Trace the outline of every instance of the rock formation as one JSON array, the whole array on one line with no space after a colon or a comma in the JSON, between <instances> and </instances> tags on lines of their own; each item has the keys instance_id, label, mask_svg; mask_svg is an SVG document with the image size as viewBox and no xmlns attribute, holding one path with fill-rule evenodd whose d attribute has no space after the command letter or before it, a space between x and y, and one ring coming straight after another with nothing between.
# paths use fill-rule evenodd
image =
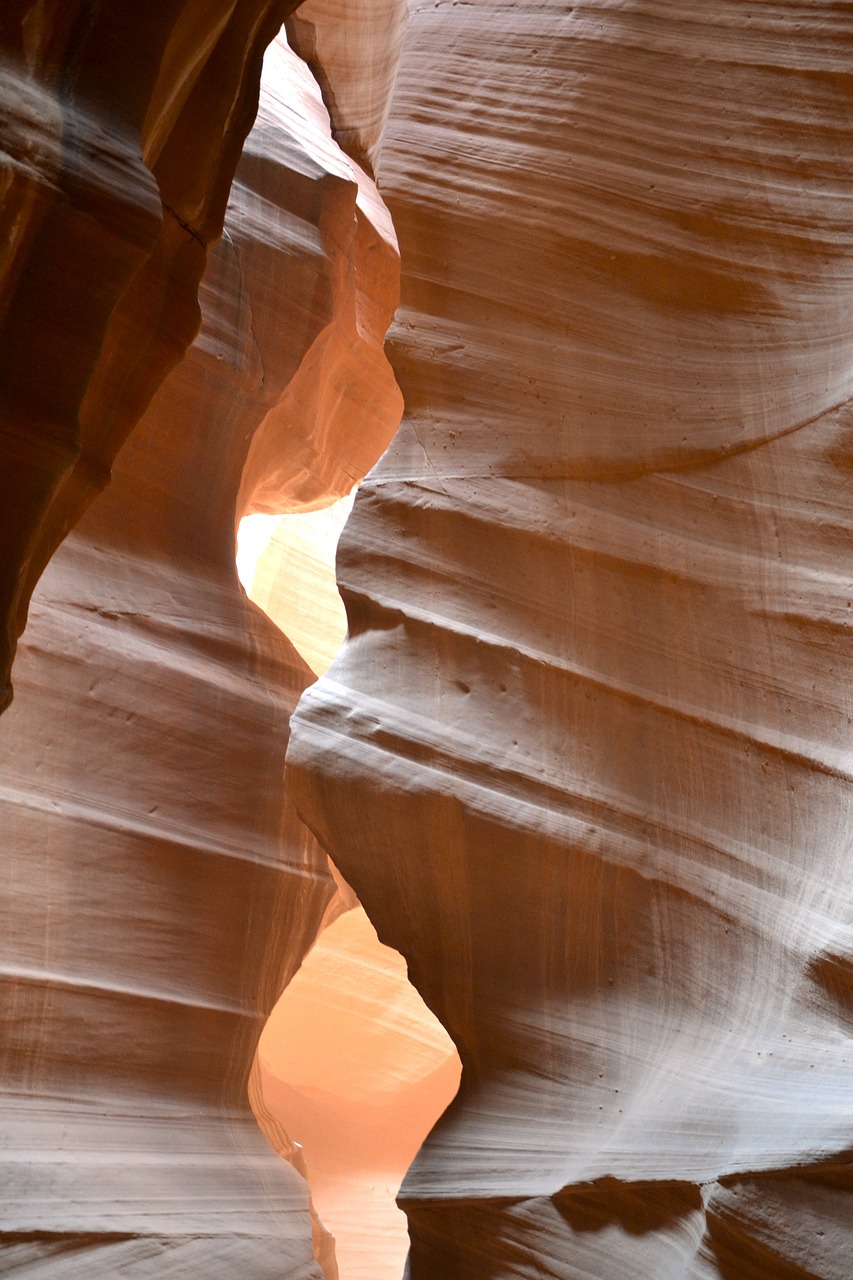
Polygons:
<instances>
[{"instance_id":1,"label":"rock formation","mask_svg":"<svg viewBox=\"0 0 853 1280\"><path fill-rule=\"evenodd\" d=\"M334 136L345 151L373 174L380 158L382 140L389 115L408 20L409 0L360 0L355 6L346 0L303 0L287 23L288 41L310 67L321 88L332 121Z\"/></svg>"},{"instance_id":2,"label":"rock formation","mask_svg":"<svg viewBox=\"0 0 853 1280\"><path fill-rule=\"evenodd\" d=\"M853 1060L850 715L851 334L848 310L853 186L849 5L442 2L413 7L378 174L400 238L404 293L389 349L407 407L398 438L359 492L338 560L351 638L327 677L302 697L288 758L289 785L299 808L460 1048L464 1066L461 1094L420 1153L402 1191L412 1234L410 1280L629 1277L639 1280L846 1280L853 1255L850 1083Z\"/></svg>"},{"instance_id":3,"label":"rock formation","mask_svg":"<svg viewBox=\"0 0 853 1280\"><path fill-rule=\"evenodd\" d=\"M380 943L362 907L356 905L328 925L282 996L260 1039L258 1053L264 1105L303 1147L313 1201L325 1226L334 1233L336 1259L342 1280L401 1280L409 1244L405 1216L394 1205L395 1194L420 1145L459 1087L459 1062L450 1039L408 981L404 959Z\"/></svg>"},{"instance_id":4,"label":"rock formation","mask_svg":"<svg viewBox=\"0 0 853 1280\"><path fill-rule=\"evenodd\" d=\"M33 587L54 549L106 481L115 454L168 370L180 359L198 327L197 291L209 244L219 233L236 164L256 109L261 56L295 0L168 0L141 8L134 0L5 0L0 18L0 244L0 440L5 461L0 481L0 710L10 699L9 667Z\"/></svg>"},{"instance_id":5,"label":"rock formation","mask_svg":"<svg viewBox=\"0 0 853 1280\"><path fill-rule=\"evenodd\" d=\"M112 484L56 554L38 587L16 667L16 699L1 721L4 921L0 967L5 1018L0 1060L2 1131L0 1273L28 1276L259 1278L301 1280L333 1280L334 1266L318 1226L312 1232L306 1183L269 1151L248 1106L247 1081L256 1042L271 1006L313 941L335 888L324 855L284 802L282 775L289 712L313 673L238 587L234 561L236 500L251 442L255 442L244 504L270 480L261 463L270 439L284 450L276 481L282 505L330 500L380 453L399 420L399 393L380 346L397 297L397 253L384 224L370 222L370 186L331 143L316 84L284 45L270 50L268 86L232 192L223 239L210 254L201 294L203 327L188 356L164 382L120 458ZM360 413L335 418L336 382L358 363ZM290 414L293 385L311 386Z\"/></svg>"},{"instance_id":6,"label":"rock formation","mask_svg":"<svg viewBox=\"0 0 853 1280\"><path fill-rule=\"evenodd\" d=\"M529 0L305 0L289 31L322 85L336 138L377 175L402 245L404 294L389 349L407 411L396 441L360 491L339 559L350 639L328 674L302 698L288 754L289 791L321 849L281 801L288 712L311 672L238 592L232 565L235 512L313 509L348 492L386 442L400 399L379 350L395 287L394 233L371 185L325 137L297 143L317 105L294 66L287 93L271 94L245 157L222 244L208 257L199 341L156 391L193 336L196 292L249 117L260 50L291 5L250 0L140 4L10 0L0 17L7 168L0 383L7 464L0 489L4 652L42 565L105 477L116 448L151 400L108 489L48 566L16 670L17 702L2 718L6 1032L0 1052L5 1135L0 1271L26 1276L328 1278L335 1268L300 1175L265 1152L244 1101L249 1063L266 1011L314 938L333 895L327 850L462 1053L462 1092L417 1156L402 1193L412 1233L409 1280L850 1280L853 1237L850 1076L853 1051L849 507L853 482L853 356L848 297L853 229L852 10L843 0Z\"/></svg>"}]
</instances>

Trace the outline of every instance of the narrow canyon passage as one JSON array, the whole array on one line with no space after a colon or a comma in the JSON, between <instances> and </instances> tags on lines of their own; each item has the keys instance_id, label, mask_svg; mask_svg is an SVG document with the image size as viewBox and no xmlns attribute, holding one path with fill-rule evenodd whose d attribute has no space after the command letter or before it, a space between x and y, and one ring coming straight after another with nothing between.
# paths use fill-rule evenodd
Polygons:
<instances>
[{"instance_id":1,"label":"narrow canyon passage","mask_svg":"<svg viewBox=\"0 0 853 1280\"><path fill-rule=\"evenodd\" d=\"M285 1077L303 1087L305 1069L329 1086L329 1066L340 1069L332 1113L317 1142L316 1097L306 1099L314 1129L303 1144L356 1227L352 1275L370 1274L365 1256L399 1276L406 1241L392 1195L411 1155L442 1103L428 1115L419 1082L444 1060L413 1007L399 959L377 962L381 949L357 908L334 922L343 904L325 855L286 799L283 782L289 714L320 666L316 654L292 644L240 590L234 563L235 511L309 510L347 494L381 454L399 423L401 400L382 345L398 296L399 262L393 227L372 183L334 144L317 84L281 36L267 52L260 108L230 196L222 240L211 249L200 295L202 328L190 351L161 387L116 463L111 484L59 549L38 585L16 664L16 699L0 721L3 929L0 941L4 1036L0 1044L0 1185L0 1271L41 1278L67 1266L87 1280L158 1280L172 1272L204 1280L315 1280L335 1274L333 1256L297 1167L272 1154L248 1105L247 1087L258 1037L279 994L296 973L310 974L337 932L358 968L362 1009L348 1053L338 1037L293 1040ZM391 1011L409 1046L395 1062L387 1047ZM373 1201L396 1221L371 1239ZM327 1138L345 1136L333 1153Z\"/></svg>"},{"instance_id":2,"label":"narrow canyon passage","mask_svg":"<svg viewBox=\"0 0 853 1280\"><path fill-rule=\"evenodd\" d=\"M392 1191L459 1066L411 993L410 980L453 1038L465 1067L458 1092L413 1159L399 1193L410 1231L405 1280L850 1280L853 1254L853 625L853 93L853 6L846 0L368 0L5 0L0 18L0 551L0 1275L33 1280L338 1280L399 1280L406 1241ZM282 514L327 525L320 539L277 525L245 595L235 572L235 528ZM349 637L329 572L336 506L360 485L336 560ZM31 592L11 701L6 673ZM290 603L281 628L270 620L281 583Z\"/></svg>"},{"instance_id":3,"label":"narrow canyon passage","mask_svg":"<svg viewBox=\"0 0 853 1280\"><path fill-rule=\"evenodd\" d=\"M323 918L325 926L274 1010L259 1042L256 1113L270 1141L288 1157L298 1143L316 1211L332 1235L340 1280L400 1280L409 1244L405 1216L394 1203L402 1178L427 1133L456 1093L461 1067L451 1039L408 981L404 959L381 943L355 895L330 866L339 887ZM360 416L376 397L373 371L384 335L367 306L375 257L357 260L354 298L345 290L336 300L331 324L290 384L284 406L255 434L238 500L249 507L238 528L237 562L243 586L318 676L326 674L345 641L346 615L334 578L338 537L352 508L354 491L334 500L345 477L360 480ZM283 32L277 43L275 79L290 106L297 102L299 145L329 166L355 173L365 210L392 240L390 217L372 180L331 139L324 103L308 70L289 49ZM299 455L300 432L303 439L334 440L334 452L344 469L331 471ZM353 303L357 346L342 359L336 345L334 327L345 334ZM396 400L386 391L386 404L373 412L388 432L397 427ZM288 1136L281 1146L280 1125Z\"/></svg>"},{"instance_id":4,"label":"narrow canyon passage","mask_svg":"<svg viewBox=\"0 0 853 1280\"><path fill-rule=\"evenodd\" d=\"M409 1242L405 1214L394 1205L401 1181L424 1138L456 1094L461 1067L451 1039L408 980L404 958L381 943L351 889L338 876L338 892L325 916L325 927L277 1003L259 1041L256 1115L271 1144L291 1159L293 1142L300 1147L315 1210L334 1239L334 1255L340 1280L401 1280ZM326 508L300 515L246 516L239 529L237 564L244 589L293 643L318 676L325 674L344 642L346 617L335 579L334 561L338 538L352 507L352 495Z\"/></svg>"}]
</instances>

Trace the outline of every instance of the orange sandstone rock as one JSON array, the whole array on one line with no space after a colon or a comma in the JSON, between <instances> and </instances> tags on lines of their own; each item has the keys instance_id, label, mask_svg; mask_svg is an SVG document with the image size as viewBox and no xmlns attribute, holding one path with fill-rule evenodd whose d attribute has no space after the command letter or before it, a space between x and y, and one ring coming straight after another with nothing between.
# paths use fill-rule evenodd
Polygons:
<instances>
[{"instance_id":1,"label":"orange sandstone rock","mask_svg":"<svg viewBox=\"0 0 853 1280\"><path fill-rule=\"evenodd\" d=\"M336 1256L342 1280L400 1280L409 1244L405 1216L393 1205L400 1183L425 1136L454 1095L459 1083L459 1061L451 1040L408 981L404 959L380 943L361 906L343 913L325 929L280 1000L259 1043L260 1080L265 1104L303 1148L313 1201L324 1224L334 1233Z\"/></svg>"},{"instance_id":2,"label":"orange sandstone rock","mask_svg":"<svg viewBox=\"0 0 853 1280\"><path fill-rule=\"evenodd\" d=\"M198 328L197 292L209 243L219 235L234 170L254 114L262 52L292 5L291 0L175 0L142 7L130 0L95 6L76 0L6 0L0 20L0 440L4 457L0 488L0 711L10 698L9 668L32 590L51 553L107 481L114 456L169 369L179 360Z\"/></svg>"},{"instance_id":3,"label":"orange sandstone rock","mask_svg":"<svg viewBox=\"0 0 853 1280\"><path fill-rule=\"evenodd\" d=\"M851 959L849 635L851 127L847 4L558 0L413 3L382 152L377 147L397 57L402 6L308 0L295 35L312 49L338 137L377 166L402 242L407 277L393 347L408 414L394 447L363 488L341 560L351 639L329 674L304 700L290 760L293 796L463 1052L464 1088L409 1174L410 1280L617 1276L640 1280L849 1280ZM243 1099L248 1059L266 1009L312 936L332 889L318 849L280 808L278 790L286 714L307 669L239 596L233 578L233 493L242 474L241 510L316 506L345 492L377 449L396 394L372 339L388 306L390 228L364 209L367 189L344 161L289 149L279 196L266 143L248 154L234 222L205 284L203 335L154 400L116 486L49 568L23 655L19 704L0 723L9 900L2 972L8 1009L2 1055L8 1125L5 1268L23 1273L311 1277L332 1264L311 1226L305 1184L262 1152ZM195 292L243 132L268 9L245 4L90 5L10 2L1 14L6 169L0 386L9 459L0 490L5 650L42 563L105 477L116 447L193 334ZM378 84L361 86L359 25L389 33ZM351 275L359 250L380 260L374 296ZM338 434L356 420L357 464ZM289 313L279 303L281 258L287 259Z\"/></svg>"},{"instance_id":4,"label":"orange sandstone rock","mask_svg":"<svg viewBox=\"0 0 853 1280\"><path fill-rule=\"evenodd\" d=\"M271 1153L249 1109L246 1086L256 1042L272 1004L315 937L335 887L324 854L284 802L282 777L289 711L313 673L238 586L234 562L236 497L253 433L275 415L319 333L333 333L331 368L315 360L316 384L326 396L361 307L377 329L391 314L387 285L397 253L380 234L365 255L357 182L343 159L330 169L301 139L301 124L283 106L274 80L288 51L278 48L269 59L271 81L232 194L223 241L210 253L201 293L203 328L186 358L164 382L122 454L112 484L57 553L39 585L18 666L18 697L0 723L4 906L0 961L5 1027L0 1047L0 1112L2 1116L0 1272L40 1277L73 1272L100 1280L173 1274L207 1280L321 1280L334 1280L334 1263L311 1212L305 1180ZM306 441L316 454L354 468L338 424L321 419L322 439ZM356 435L352 450L376 455L397 424L392 415L370 442ZM373 364L393 386L379 348Z\"/></svg>"}]
</instances>

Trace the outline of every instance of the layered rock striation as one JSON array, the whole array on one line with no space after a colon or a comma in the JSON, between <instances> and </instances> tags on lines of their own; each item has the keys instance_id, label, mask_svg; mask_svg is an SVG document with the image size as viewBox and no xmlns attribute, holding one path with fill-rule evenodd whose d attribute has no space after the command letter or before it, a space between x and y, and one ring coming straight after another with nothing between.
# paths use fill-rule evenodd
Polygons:
<instances>
[{"instance_id":1,"label":"layered rock striation","mask_svg":"<svg viewBox=\"0 0 853 1280\"><path fill-rule=\"evenodd\" d=\"M370 186L332 145L318 89L282 42L270 50L261 108L231 195L223 240L210 252L201 292L202 330L186 358L166 379L120 457L112 483L55 555L38 588L16 668L17 697L0 723L3 928L0 951L4 1030L0 1051L0 1112L2 1116L0 1272L17 1276L162 1277L334 1280L334 1259L299 1173L272 1155L248 1106L247 1083L257 1039L274 1001L313 941L335 889L324 854L284 801L282 774L290 711L313 672L238 586L234 564L235 520L251 504L280 454L280 501L313 505L377 457L397 425L400 397L380 345L396 301L398 254L385 222L371 222ZM327 414L350 364L360 367L360 416ZM253 466L238 510L234 508L250 452ZM290 415L293 383L310 388Z\"/></svg>"},{"instance_id":2,"label":"layered rock striation","mask_svg":"<svg viewBox=\"0 0 853 1280\"><path fill-rule=\"evenodd\" d=\"M199 326L197 294L209 244L219 235L235 167L256 110L262 53L293 6L292 0L168 0L142 9L131 0L96 5L84 0L8 0L0 17L0 300L0 435L5 461L0 480L0 710L10 699L9 669L32 589L57 545L108 480L113 458L166 374L182 356Z\"/></svg>"},{"instance_id":3,"label":"layered rock striation","mask_svg":"<svg viewBox=\"0 0 853 1280\"><path fill-rule=\"evenodd\" d=\"M294 801L460 1048L462 1091L419 1155L403 1189L412 1239L410 1279L850 1280L851 1234L850 1075L853 1023L849 696L851 431L851 13L844 3L636 0L305 2L290 32L317 70L338 139L380 173L407 267L392 349L407 416L393 447L362 489L340 563L351 634L343 654L302 703L288 764ZM327 916L333 888L323 853L281 801L288 714L310 671L239 593L232 569L235 513L316 508L348 491L388 440L400 399L379 347L396 292L393 233L371 185L322 134L304 143L318 98L287 55L288 92L270 90L202 290L203 331L188 356L160 385L195 333L197 288L251 113L260 52L288 4L13 4L0 17L6 172L0 384L9 464L0 478L2 663L44 562L106 478L117 447L144 411L110 488L54 558L38 592L18 671L19 698L0 723L6 924L2 945L3 1272L28 1275L332 1278L335 1264L297 1169L272 1161L245 1103L248 1067L265 1013Z\"/></svg>"},{"instance_id":4,"label":"layered rock striation","mask_svg":"<svg viewBox=\"0 0 853 1280\"><path fill-rule=\"evenodd\" d=\"M410 1279L622 1276L645 1280L845 1279L853 1250L850 1069L853 1063L850 710L851 337L846 304L851 266L850 10L844 5L764 5L439 3L413 4L378 174L399 234L405 277L390 353L407 406L396 442L360 490L337 562L351 633L341 657L301 701L288 756L289 785L298 807L459 1047L464 1065L461 1094L423 1147L402 1190L412 1238Z\"/></svg>"}]
</instances>

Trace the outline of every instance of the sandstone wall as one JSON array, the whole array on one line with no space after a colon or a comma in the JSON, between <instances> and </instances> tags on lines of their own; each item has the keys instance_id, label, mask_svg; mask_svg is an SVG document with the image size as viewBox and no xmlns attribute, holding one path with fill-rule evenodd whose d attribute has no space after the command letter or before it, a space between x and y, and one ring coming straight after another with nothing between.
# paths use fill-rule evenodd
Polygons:
<instances>
[{"instance_id":1,"label":"sandstone wall","mask_svg":"<svg viewBox=\"0 0 853 1280\"><path fill-rule=\"evenodd\" d=\"M10 699L9 669L32 591L49 557L95 495L106 485L114 456L169 369L181 358L199 326L197 294L209 244L219 235L234 170L255 113L262 53L293 6L292 0L162 0L143 7L133 0L6 0L0 19L0 433L5 462L0 482L0 711Z\"/></svg>"},{"instance_id":2,"label":"sandstone wall","mask_svg":"<svg viewBox=\"0 0 853 1280\"><path fill-rule=\"evenodd\" d=\"M851 877L850 666L851 334L846 310L851 264L851 11L840 4L514 3L414 3L378 172L402 245L403 297L389 348L407 406L401 433L359 493L338 559L351 636L342 656L301 701L287 762L295 802L460 1048L464 1066L461 1095L422 1149L402 1191L413 1237L410 1278L617 1277L651 1280L847 1277L853 1252L850 1145L853 955Z\"/></svg>"},{"instance_id":3,"label":"sandstone wall","mask_svg":"<svg viewBox=\"0 0 853 1280\"><path fill-rule=\"evenodd\" d=\"M406 279L391 353L408 409L397 442L363 488L340 563L351 629L344 655L303 702L290 759L292 796L462 1051L463 1091L416 1161L404 1192L413 1237L410 1279L617 1276L646 1280L849 1280L851 1254L850 1063L853 1022L853 903L850 886L849 517L851 474L851 14L844 3L558 0L411 0L401 63L402 5L309 0L292 30L321 75L336 134L377 169L401 239ZM45 575L18 674L19 700L0 722L8 910L4 949L4 1269L24 1275L314 1277L327 1261L299 1176L264 1153L243 1100L249 1058L267 1007L312 937L332 888L319 850L282 808L279 787L287 715L307 670L239 595L233 577L233 496L243 475L242 507L317 506L357 477L397 396L374 349L388 308L388 230L345 164L282 144L286 191L270 198L268 144L293 104L279 102L246 166L228 232L205 284L203 337L156 397L111 489ZM4 303L0 371L9 459L0 489L7 647L42 564L105 477L116 447L193 335L195 291L251 110L253 68L284 6L6 4L0 24L7 73ZM360 253L376 262L374 295L349 278ZM355 461L337 434L359 413Z\"/></svg>"},{"instance_id":4,"label":"sandstone wall","mask_svg":"<svg viewBox=\"0 0 853 1280\"><path fill-rule=\"evenodd\" d=\"M285 45L269 51L265 95L230 200L224 238L210 254L202 286L203 329L186 358L164 383L121 456L112 484L58 551L39 586L16 668L17 697L0 724L3 926L0 955L4 1032L1 1044L0 1273L20 1276L257 1278L307 1280L334 1279L334 1261L317 1223L312 1226L306 1183L270 1151L248 1106L247 1084L255 1046L272 1004L312 943L335 887L324 855L284 801L282 776L290 710L313 673L238 586L234 561L236 500L251 442L259 440L244 503L251 505L269 439L282 454L281 501L315 503L329 476L357 475L381 450L397 424L400 397L380 345L396 301L398 257L384 226L375 226L353 170L332 144L316 86ZM341 369L360 364L360 418L338 418L317 408L336 402ZM312 375L295 414L287 409L306 362Z\"/></svg>"}]
</instances>

